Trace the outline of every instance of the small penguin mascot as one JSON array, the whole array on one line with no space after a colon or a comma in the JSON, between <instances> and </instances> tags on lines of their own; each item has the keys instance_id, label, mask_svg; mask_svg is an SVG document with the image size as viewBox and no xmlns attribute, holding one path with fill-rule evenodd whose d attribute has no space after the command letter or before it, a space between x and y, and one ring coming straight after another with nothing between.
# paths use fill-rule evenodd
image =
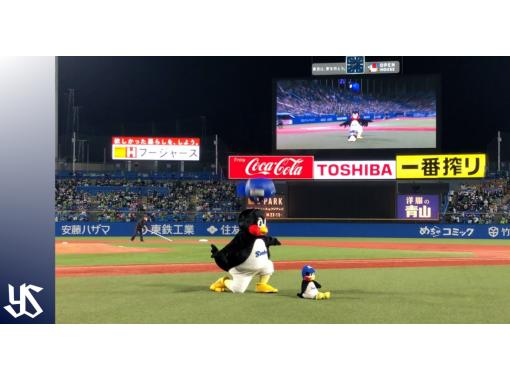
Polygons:
<instances>
[{"instance_id":1,"label":"small penguin mascot","mask_svg":"<svg viewBox=\"0 0 510 380\"><path fill-rule=\"evenodd\" d=\"M259 276L259 281L256 285L256 292L261 293L275 293L279 291L268 283L271 275L274 271L273 263L270 259L269 246L281 245L278 239L268 236L268 229L266 225L266 220L264 212L259 209L246 209L240 213L238 221L239 227L239 231L230 243L220 250L215 245L211 245L211 249L212 257L220 268L228 272L230 276L221 277L210 286L210 290L218 292L229 291L235 293L244 293L249 285L254 276Z\"/></svg>"},{"instance_id":2,"label":"small penguin mascot","mask_svg":"<svg viewBox=\"0 0 510 380\"><path fill-rule=\"evenodd\" d=\"M317 290L321 288L321 286L316 280L315 282L316 273L315 269L309 265L305 265L302 269L302 274L301 293L296 294L302 298L321 300L324 299L328 299L332 296L330 292L321 292Z\"/></svg>"}]
</instances>

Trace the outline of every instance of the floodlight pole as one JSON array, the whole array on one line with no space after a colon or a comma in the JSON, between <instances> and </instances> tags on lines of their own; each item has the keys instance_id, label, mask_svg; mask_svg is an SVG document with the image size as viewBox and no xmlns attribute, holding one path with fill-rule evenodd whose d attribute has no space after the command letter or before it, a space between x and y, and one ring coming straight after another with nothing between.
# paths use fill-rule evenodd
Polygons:
<instances>
[{"instance_id":1,"label":"floodlight pole","mask_svg":"<svg viewBox=\"0 0 510 380\"><path fill-rule=\"evenodd\" d=\"M502 143L501 135L501 131L498 131L497 142L498 159L497 166L498 173L500 172L501 168L501 141Z\"/></svg>"},{"instance_id":2,"label":"floodlight pole","mask_svg":"<svg viewBox=\"0 0 510 380\"><path fill-rule=\"evenodd\" d=\"M76 154L76 132L73 132L72 143L72 171L73 175L75 174L75 170Z\"/></svg>"},{"instance_id":3,"label":"floodlight pole","mask_svg":"<svg viewBox=\"0 0 510 380\"><path fill-rule=\"evenodd\" d=\"M219 135L215 134L215 139L214 143L215 147L215 174L217 177L218 173L218 136Z\"/></svg>"}]
</instances>

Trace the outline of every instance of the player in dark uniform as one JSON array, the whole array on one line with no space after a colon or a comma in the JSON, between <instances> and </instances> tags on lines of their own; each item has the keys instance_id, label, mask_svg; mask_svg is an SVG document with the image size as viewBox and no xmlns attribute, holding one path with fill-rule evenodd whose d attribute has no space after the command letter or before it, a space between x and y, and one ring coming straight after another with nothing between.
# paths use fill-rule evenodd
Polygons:
<instances>
[{"instance_id":1,"label":"player in dark uniform","mask_svg":"<svg viewBox=\"0 0 510 380\"><path fill-rule=\"evenodd\" d=\"M149 220L148 216L144 216L137 224L133 236L131 237L131 241L134 241L137 235L139 234L140 237L140 241L143 242L143 230L146 226L146 225L149 221Z\"/></svg>"}]
</instances>

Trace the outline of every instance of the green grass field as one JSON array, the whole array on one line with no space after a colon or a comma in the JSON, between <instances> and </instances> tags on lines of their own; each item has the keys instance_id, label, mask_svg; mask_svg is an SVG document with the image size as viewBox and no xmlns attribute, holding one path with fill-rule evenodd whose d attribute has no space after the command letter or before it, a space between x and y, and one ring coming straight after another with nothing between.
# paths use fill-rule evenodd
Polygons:
<instances>
[{"instance_id":1,"label":"green grass field","mask_svg":"<svg viewBox=\"0 0 510 380\"><path fill-rule=\"evenodd\" d=\"M364 139L352 143L347 141L348 133L348 128L341 127L337 130L331 131L322 131L310 133L301 133L293 134L277 133L277 149L378 149L391 148L395 149L408 148L432 148L436 147L436 131L422 131L418 129L414 131L407 131L403 132L398 130L376 131L375 127L389 126L397 128L400 127L436 127L436 120L433 118L419 118L403 120L395 119L375 121L365 128L363 133ZM315 127L323 127L329 125L333 125L337 126L341 123L330 122L328 123L302 124L285 127L283 129L295 129Z\"/></svg>"},{"instance_id":2,"label":"green grass field","mask_svg":"<svg viewBox=\"0 0 510 380\"><path fill-rule=\"evenodd\" d=\"M323 290L332 292L332 299L322 301L306 300L296 297L301 281L299 270L276 271L270 282L279 289L279 294L258 294L254 292L254 280L246 294L216 293L208 291L208 287L221 273L204 273L79 277L57 277L57 323L510 323L510 265L497 266L431 267L413 268L321 269L316 279L323 285ZM168 243L151 237L145 244L133 243L137 247L170 248L162 253L82 254L57 254L57 266L108 265L209 262L209 244L198 243L196 238ZM467 241L394 239L362 239L363 242L421 243L424 248L417 250L403 250L285 246L272 248L273 261L285 260L430 257L468 257L472 254L464 251L440 252L426 249L427 244L466 245ZM468 241L473 246L491 245L504 250L510 246L508 241ZM319 243L324 241L353 242L361 239L307 239ZM120 245L119 239L97 238L96 241ZM67 238L56 240L72 242L77 240ZM282 241L293 241L282 237Z\"/></svg>"}]
</instances>

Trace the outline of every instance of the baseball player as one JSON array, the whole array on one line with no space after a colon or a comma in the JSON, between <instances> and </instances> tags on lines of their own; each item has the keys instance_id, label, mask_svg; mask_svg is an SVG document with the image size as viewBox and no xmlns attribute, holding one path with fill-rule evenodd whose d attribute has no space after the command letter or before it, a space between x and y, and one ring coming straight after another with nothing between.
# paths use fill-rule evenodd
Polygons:
<instances>
[{"instance_id":1,"label":"baseball player","mask_svg":"<svg viewBox=\"0 0 510 380\"><path fill-rule=\"evenodd\" d=\"M146 226L149 221L149 220L148 216L145 215L137 224L133 235L130 240L133 242L138 234L140 237L140 241L143 242L143 230Z\"/></svg>"}]
</instances>

